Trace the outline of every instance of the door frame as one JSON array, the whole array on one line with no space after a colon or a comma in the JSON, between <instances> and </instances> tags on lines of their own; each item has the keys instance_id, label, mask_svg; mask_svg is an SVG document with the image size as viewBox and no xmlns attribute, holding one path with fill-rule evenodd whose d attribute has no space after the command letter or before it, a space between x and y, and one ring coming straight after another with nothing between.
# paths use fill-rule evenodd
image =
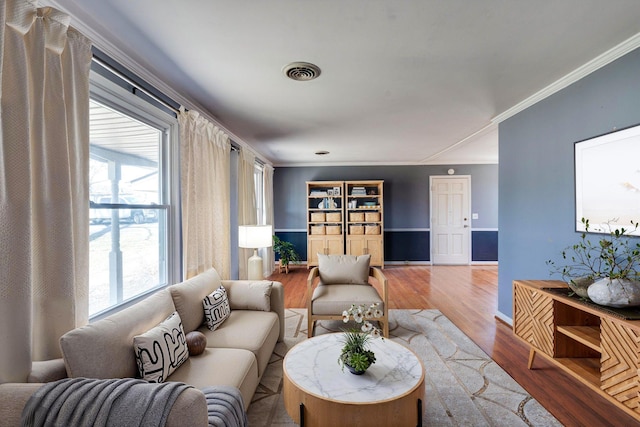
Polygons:
<instances>
[{"instance_id":1,"label":"door frame","mask_svg":"<svg viewBox=\"0 0 640 427\"><path fill-rule=\"evenodd\" d=\"M468 207L467 218L469 218L469 231L466 244L468 245L468 254L467 265L471 265L472 261L472 216L471 180L471 175L429 175L429 222L430 246L429 255L430 257L429 264L434 265L433 258L434 260L433 251L434 246L433 219L433 199L434 201L433 192L433 183L434 179L458 179L462 178L467 180L467 201Z\"/></svg>"}]
</instances>

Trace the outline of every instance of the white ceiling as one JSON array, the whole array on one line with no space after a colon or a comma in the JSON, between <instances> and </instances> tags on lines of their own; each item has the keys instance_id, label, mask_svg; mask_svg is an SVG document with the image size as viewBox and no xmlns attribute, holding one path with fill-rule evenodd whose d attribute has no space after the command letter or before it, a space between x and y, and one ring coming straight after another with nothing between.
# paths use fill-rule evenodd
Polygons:
<instances>
[{"instance_id":1,"label":"white ceiling","mask_svg":"<svg viewBox=\"0 0 640 427\"><path fill-rule=\"evenodd\" d=\"M72 24L93 39L96 46L131 68L190 108L198 109L215 120L244 145L248 145L261 157L277 166L316 164L423 164L498 163L497 117L640 32L640 0L424 0L179 0L44 0L72 15ZM295 82L284 77L281 69L292 61L313 62L323 70L318 80ZM331 153L320 158L313 153L324 149Z\"/></svg>"}]
</instances>

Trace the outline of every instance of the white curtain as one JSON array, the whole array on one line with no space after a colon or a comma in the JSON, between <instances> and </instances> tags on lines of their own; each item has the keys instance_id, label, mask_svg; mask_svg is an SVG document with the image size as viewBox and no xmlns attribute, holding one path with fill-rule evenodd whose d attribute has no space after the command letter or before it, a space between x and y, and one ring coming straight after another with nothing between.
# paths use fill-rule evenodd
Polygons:
<instances>
[{"instance_id":1,"label":"white curtain","mask_svg":"<svg viewBox=\"0 0 640 427\"><path fill-rule=\"evenodd\" d=\"M244 148L240 154L238 168L238 225L253 225L257 224L257 217L254 174L255 168L255 155ZM247 279L248 275L247 271L248 261L249 257L253 254L253 249L249 249L239 248L239 279Z\"/></svg>"},{"instance_id":2,"label":"white curtain","mask_svg":"<svg viewBox=\"0 0 640 427\"><path fill-rule=\"evenodd\" d=\"M88 321L89 192L88 187L89 147L89 73L91 58L91 42L69 26L70 20L68 16L52 8L38 8L36 2L21 0L4 0L0 5L0 261L0 382L25 381L31 369L31 361L60 357L59 339L62 334Z\"/></svg>"},{"instance_id":3,"label":"white curtain","mask_svg":"<svg viewBox=\"0 0 640 427\"><path fill-rule=\"evenodd\" d=\"M274 170L272 166L268 165L264 165L263 172L264 198L265 224L273 226L275 231L274 216L273 193L273 174ZM272 246L264 249L262 254L263 260L264 274L265 278L273 273L275 260L273 249Z\"/></svg>"},{"instance_id":4,"label":"white curtain","mask_svg":"<svg viewBox=\"0 0 640 427\"><path fill-rule=\"evenodd\" d=\"M178 115L180 130L181 162L182 229L183 239L183 261L185 278L192 277L214 266L222 278L227 280L230 276L231 259L230 254L230 143L228 135L196 112L181 110Z\"/></svg>"}]
</instances>

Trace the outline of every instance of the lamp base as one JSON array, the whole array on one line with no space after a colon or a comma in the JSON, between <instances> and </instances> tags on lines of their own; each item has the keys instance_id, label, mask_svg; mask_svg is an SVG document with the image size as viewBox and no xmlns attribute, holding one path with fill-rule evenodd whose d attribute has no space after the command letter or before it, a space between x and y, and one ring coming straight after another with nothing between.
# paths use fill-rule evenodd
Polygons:
<instances>
[{"instance_id":1,"label":"lamp base","mask_svg":"<svg viewBox=\"0 0 640 427\"><path fill-rule=\"evenodd\" d=\"M254 252L253 256L249 257L248 264L247 276L248 280L264 280L263 265L263 261L261 257L257 253L257 248Z\"/></svg>"}]
</instances>

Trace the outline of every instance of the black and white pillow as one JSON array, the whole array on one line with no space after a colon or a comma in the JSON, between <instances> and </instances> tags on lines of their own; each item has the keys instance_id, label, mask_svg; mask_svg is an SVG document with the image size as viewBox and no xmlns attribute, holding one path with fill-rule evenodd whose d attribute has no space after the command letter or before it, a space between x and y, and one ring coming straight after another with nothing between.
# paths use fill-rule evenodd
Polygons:
<instances>
[{"instance_id":1,"label":"black and white pillow","mask_svg":"<svg viewBox=\"0 0 640 427\"><path fill-rule=\"evenodd\" d=\"M189 355L185 335L180 317L178 313L174 311L168 318L152 329L141 335L134 337L134 349L140 375L145 381L161 383L166 381L167 377L186 361Z\"/></svg>"},{"instance_id":2,"label":"black and white pillow","mask_svg":"<svg viewBox=\"0 0 640 427\"><path fill-rule=\"evenodd\" d=\"M225 287L221 286L220 287L203 299L203 303L206 323L208 328L213 331L217 329L229 316L231 311Z\"/></svg>"}]
</instances>

